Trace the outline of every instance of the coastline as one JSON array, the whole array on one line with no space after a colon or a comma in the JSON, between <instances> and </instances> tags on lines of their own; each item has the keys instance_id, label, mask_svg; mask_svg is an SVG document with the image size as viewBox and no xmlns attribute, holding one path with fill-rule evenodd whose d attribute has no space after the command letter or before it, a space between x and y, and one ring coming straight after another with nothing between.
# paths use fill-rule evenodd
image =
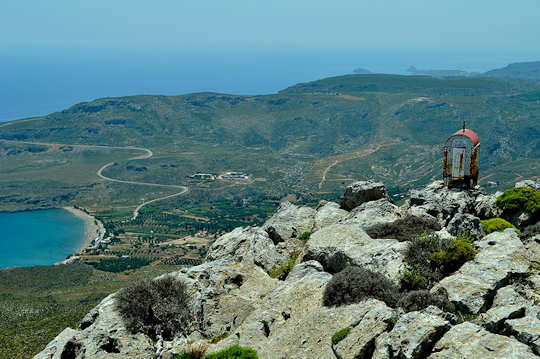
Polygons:
<instances>
[{"instance_id":1,"label":"coastline","mask_svg":"<svg viewBox=\"0 0 540 359\"><path fill-rule=\"evenodd\" d=\"M70 206L66 207L61 207L65 210L71 213L85 222L85 237L83 242L78 249L76 253L77 253L92 245L92 241L97 238L102 239L105 233L105 229L102 223L94 217L83 211L73 207Z\"/></svg>"}]
</instances>

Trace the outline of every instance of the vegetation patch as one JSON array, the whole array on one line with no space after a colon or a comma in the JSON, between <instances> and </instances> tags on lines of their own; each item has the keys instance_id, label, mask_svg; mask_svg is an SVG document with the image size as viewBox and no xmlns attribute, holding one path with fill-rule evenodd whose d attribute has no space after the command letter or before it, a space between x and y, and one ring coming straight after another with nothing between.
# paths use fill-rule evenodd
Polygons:
<instances>
[{"instance_id":1,"label":"vegetation patch","mask_svg":"<svg viewBox=\"0 0 540 359\"><path fill-rule=\"evenodd\" d=\"M437 282L458 269L466 262L474 258L476 254L476 252L472 245L472 239L468 234L460 233L455 240L449 239L442 239L433 234L423 234L413 239L409 244L405 254L405 260L410 268L400 279L401 290L418 290L431 288Z\"/></svg>"},{"instance_id":2,"label":"vegetation patch","mask_svg":"<svg viewBox=\"0 0 540 359\"><path fill-rule=\"evenodd\" d=\"M127 329L133 333L142 332L147 334L152 338L156 338L158 334L169 340L177 333L180 333L186 330L193 320L189 297L185 283L168 275L157 280L146 280L124 289L119 292L116 298L116 306L122 317Z\"/></svg>"},{"instance_id":3,"label":"vegetation patch","mask_svg":"<svg viewBox=\"0 0 540 359\"><path fill-rule=\"evenodd\" d=\"M540 191L525 187L520 187L516 188L513 188L506 191L496 199L495 205L504 210L503 214L509 215L524 211L530 213L537 218L540 214Z\"/></svg>"},{"instance_id":4,"label":"vegetation patch","mask_svg":"<svg viewBox=\"0 0 540 359\"><path fill-rule=\"evenodd\" d=\"M427 290L415 290L403 294L398 302L397 306L403 308L406 312L417 311L421 310L431 305L434 305L447 312L455 312L456 308L454 304L448 300L449 299L442 295L433 294Z\"/></svg>"},{"instance_id":5,"label":"vegetation patch","mask_svg":"<svg viewBox=\"0 0 540 359\"><path fill-rule=\"evenodd\" d=\"M151 263L151 260L147 258L137 257L121 257L119 258L105 258L99 261L100 262L91 263L96 269L108 272L114 272L116 273L139 268L147 265Z\"/></svg>"},{"instance_id":6,"label":"vegetation patch","mask_svg":"<svg viewBox=\"0 0 540 359\"><path fill-rule=\"evenodd\" d=\"M382 274L375 272L356 266L348 266L340 272L334 275L327 285L323 295L323 301L325 306L338 306L356 303L368 298L374 298L384 302L394 308L399 298L399 287Z\"/></svg>"},{"instance_id":7,"label":"vegetation patch","mask_svg":"<svg viewBox=\"0 0 540 359\"><path fill-rule=\"evenodd\" d=\"M250 348L246 347L242 347L237 345L234 345L230 347L221 351L203 356L202 359L259 359L256 351ZM195 357L185 357L182 359L190 359ZM183 357L178 356L174 359L179 359Z\"/></svg>"},{"instance_id":8,"label":"vegetation patch","mask_svg":"<svg viewBox=\"0 0 540 359\"><path fill-rule=\"evenodd\" d=\"M312 233L310 232L304 232L297 238L299 239L307 242L309 240Z\"/></svg>"},{"instance_id":9,"label":"vegetation patch","mask_svg":"<svg viewBox=\"0 0 540 359\"><path fill-rule=\"evenodd\" d=\"M483 220L481 221L482 227L485 233L489 234L493 232L501 232L505 230L507 228L511 228L515 229L518 233L520 233L519 229L518 229L512 224L504 219L500 218L490 218L492 219Z\"/></svg>"},{"instance_id":10,"label":"vegetation patch","mask_svg":"<svg viewBox=\"0 0 540 359\"><path fill-rule=\"evenodd\" d=\"M293 252L289 257L285 263L279 266L274 265L272 269L270 270L269 275L272 278L277 278L281 280L285 280L288 275L291 271L294 266L299 255L299 253Z\"/></svg>"},{"instance_id":11,"label":"vegetation patch","mask_svg":"<svg viewBox=\"0 0 540 359\"><path fill-rule=\"evenodd\" d=\"M344 339L349 333L352 329L353 328L347 327L346 327L334 333L331 339L333 345L335 345Z\"/></svg>"}]
</instances>

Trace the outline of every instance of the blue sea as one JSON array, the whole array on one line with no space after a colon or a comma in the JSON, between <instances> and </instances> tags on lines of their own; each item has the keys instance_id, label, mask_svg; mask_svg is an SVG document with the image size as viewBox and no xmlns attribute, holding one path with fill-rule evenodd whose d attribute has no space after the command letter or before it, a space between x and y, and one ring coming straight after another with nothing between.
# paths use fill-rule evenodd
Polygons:
<instances>
[{"instance_id":1,"label":"blue sea","mask_svg":"<svg viewBox=\"0 0 540 359\"><path fill-rule=\"evenodd\" d=\"M43 210L8 213L0 213L0 268L16 266L50 265L62 260L79 249L84 240L85 222L64 209Z\"/></svg>"}]
</instances>

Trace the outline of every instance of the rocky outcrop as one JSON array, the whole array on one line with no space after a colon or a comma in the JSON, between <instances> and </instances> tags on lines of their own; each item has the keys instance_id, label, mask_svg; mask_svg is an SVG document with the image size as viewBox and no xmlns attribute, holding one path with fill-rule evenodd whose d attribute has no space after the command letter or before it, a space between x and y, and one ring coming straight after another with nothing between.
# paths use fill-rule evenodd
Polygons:
<instances>
[{"instance_id":1,"label":"rocky outcrop","mask_svg":"<svg viewBox=\"0 0 540 359\"><path fill-rule=\"evenodd\" d=\"M386 189L383 183L369 180L370 181L361 181L355 182L348 186L346 188L341 201L341 208L349 211L366 202L382 199L388 197Z\"/></svg>"},{"instance_id":2,"label":"rocky outcrop","mask_svg":"<svg viewBox=\"0 0 540 359\"><path fill-rule=\"evenodd\" d=\"M491 333L479 326L469 322L466 322L453 327L438 341L433 349L433 353L428 357L431 359L460 359L464 358L471 359L528 359L537 358L530 348L516 340L508 337Z\"/></svg>"},{"instance_id":3,"label":"rocky outcrop","mask_svg":"<svg viewBox=\"0 0 540 359\"><path fill-rule=\"evenodd\" d=\"M288 239L297 237L303 233L312 231L315 223L315 217L316 211L309 207L299 207L289 202L284 202L279 207L277 211L264 225L262 229L266 231L271 239L276 243L282 242Z\"/></svg>"},{"instance_id":4,"label":"rocky outcrop","mask_svg":"<svg viewBox=\"0 0 540 359\"><path fill-rule=\"evenodd\" d=\"M248 262L261 267L267 271L271 270L273 266L280 264L283 260L277 249L267 233L259 228L246 227L244 228L237 228L217 239L210 247L207 254L206 261L208 262L220 259L226 259L237 263L244 262Z\"/></svg>"},{"instance_id":5,"label":"rocky outcrop","mask_svg":"<svg viewBox=\"0 0 540 359\"><path fill-rule=\"evenodd\" d=\"M208 346L209 354L236 344L254 348L261 359L318 358L338 359L359 358L387 359L394 358L533 358L540 354L540 237L530 234L520 236L512 229L484 236L479 220L496 214L495 197L478 190L468 192L445 188L438 180L422 190L411 191L411 198L401 208L389 201L383 184L368 181L356 183L348 187L342 203L347 210L332 202L321 201L316 209L284 202L263 226L238 228L218 238L210 247L203 264L168 274L185 283L191 300L190 307L194 318L189 327L173 338L157 337L157 341L142 333L133 334L127 331L116 308L114 294L106 298L83 319L78 329L66 328L35 358L149 358L170 359L194 345ZM434 285L431 290L442 300L447 297L456 306L444 306L448 313L430 304L441 305L426 291L416 299L415 307L392 308L377 299L362 297L359 303L332 307L323 305L326 287L334 275L349 265L355 265L384 275L396 284L407 267L405 254L411 239L424 232L433 232L440 240L451 240L461 232L469 232L475 239L476 257ZM279 280L271 278L268 273L280 266L293 269ZM339 340L332 341L332 335L345 328L349 331ZM473 322L462 322L469 317ZM299 238L305 232L312 233Z\"/></svg>"},{"instance_id":6,"label":"rocky outcrop","mask_svg":"<svg viewBox=\"0 0 540 359\"><path fill-rule=\"evenodd\" d=\"M367 235L359 224L351 223L337 223L324 228L312 234L306 245L304 260L315 260L321 263L325 270L330 273L337 273L348 265L357 265L383 274L396 282L404 269L404 252L406 248L406 243L391 239L373 239Z\"/></svg>"},{"instance_id":7,"label":"rocky outcrop","mask_svg":"<svg viewBox=\"0 0 540 359\"><path fill-rule=\"evenodd\" d=\"M430 307L425 310L407 313L401 316L391 331L378 337L376 341L376 348L371 359L386 359L397 358L410 359L426 357L431 351L434 344L450 329L451 325L447 320L442 317L444 315L442 311L435 307Z\"/></svg>"},{"instance_id":8,"label":"rocky outcrop","mask_svg":"<svg viewBox=\"0 0 540 359\"><path fill-rule=\"evenodd\" d=\"M514 229L508 229L503 232L495 232L476 242L479 251L474 260L466 263L454 274L443 279L433 287L432 292L441 292L447 294L449 299L462 309L474 314L478 313L481 309L485 309L486 305L495 294L497 289L507 284L513 278L525 275L529 269L529 260L523 244Z\"/></svg>"}]
</instances>

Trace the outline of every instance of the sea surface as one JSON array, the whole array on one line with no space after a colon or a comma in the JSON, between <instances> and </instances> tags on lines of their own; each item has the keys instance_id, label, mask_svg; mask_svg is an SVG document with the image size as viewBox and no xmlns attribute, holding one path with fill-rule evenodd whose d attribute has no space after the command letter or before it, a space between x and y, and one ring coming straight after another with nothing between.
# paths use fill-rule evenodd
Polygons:
<instances>
[{"instance_id":1,"label":"sea surface","mask_svg":"<svg viewBox=\"0 0 540 359\"><path fill-rule=\"evenodd\" d=\"M85 229L84 221L64 209L52 209L48 210L29 211L10 213L0 213L0 268L18 266L51 265L66 258L70 254L76 252L84 241Z\"/></svg>"},{"instance_id":2,"label":"sea surface","mask_svg":"<svg viewBox=\"0 0 540 359\"><path fill-rule=\"evenodd\" d=\"M332 76L351 74L357 68L363 68L375 73L407 74L407 68L412 65L422 69L456 69L481 72L504 66L512 62L539 60L540 50L535 50L530 53L520 53L498 50L431 49L427 50L403 49L325 49L225 48L194 49L178 48L100 48L56 46L39 47L35 46L18 47L5 45L0 47L0 122L47 114L65 109L75 104L100 98L143 94L166 95L177 95L195 92L214 92L247 95L253 95L274 93L300 82L306 82Z\"/></svg>"}]
</instances>

